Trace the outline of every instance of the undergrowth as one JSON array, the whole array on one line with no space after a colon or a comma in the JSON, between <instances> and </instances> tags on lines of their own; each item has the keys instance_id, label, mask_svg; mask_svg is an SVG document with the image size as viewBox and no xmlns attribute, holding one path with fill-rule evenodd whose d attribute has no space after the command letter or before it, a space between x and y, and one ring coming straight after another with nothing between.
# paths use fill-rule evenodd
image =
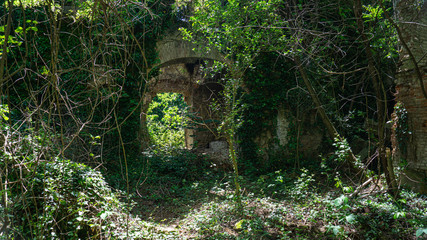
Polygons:
<instances>
[{"instance_id":1,"label":"undergrowth","mask_svg":"<svg viewBox=\"0 0 427 240\"><path fill-rule=\"evenodd\" d=\"M146 180L135 188L134 199L137 203L132 212L149 221L158 224L158 228L164 229L171 239L341 239L421 239L426 236L427 218L427 201L427 197L403 189L400 200L395 201L382 191L376 191L373 187L368 188L358 197L349 197L357 187L346 177L346 172L342 172L322 163L323 167L295 170L281 170L258 176L241 176L240 180L243 187L243 212L236 209L233 182L233 175L208 166L208 159L184 150L172 156L147 155L149 166L145 176ZM377 183L379 188L384 184L380 178Z\"/></svg>"},{"instance_id":2,"label":"undergrowth","mask_svg":"<svg viewBox=\"0 0 427 240\"><path fill-rule=\"evenodd\" d=\"M0 234L1 239L316 239L424 239L427 235L427 197L403 189L400 200L391 199L384 191L376 191L384 185L381 178L356 197L350 197L357 187L344 177L345 173L328 166L323 161L317 169L312 167L299 169L280 170L262 175L241 175L243 210L236 209L232 174L211 167L208 158L185 150L178 150L167 155L160 152L148 152L129 162L128 178L131 192L127 194L124 173L119 166L111 164L102 173L86 165L63 159L46 148L55 137L43 132L30 129L19 131L1 124L2 148L0 165L2 184L0 214L2 230Z\"/></svg>"},{"instance_id":3,"label":"undergrowth","mask_svg":"<svg viewBox=\"0 0 427 240\"><path fill-rule=\"evenodd\" d=\"M427 197L408 191L403 190L401 199L397 202L384 193L375 194L364 197L351 199L341 189L319 189L324 186L313 183L313 175L308 175L306 170L302 170L300 176L288 181L282 181L287 175L282 172L276 172L269 178L261 177L259 182L255 183L244 179L242 185L246 186L243 202L245 207L243 212L237 212L228 194L232 192L230 186L231 178L222 184L209 191L217 195L204 202L200 208L191 211L180 222L181 226L194 235L194 239L337 239L421 239L426 236L427 214L425 210L427 206Z\"/></svg>"}]
</instances>

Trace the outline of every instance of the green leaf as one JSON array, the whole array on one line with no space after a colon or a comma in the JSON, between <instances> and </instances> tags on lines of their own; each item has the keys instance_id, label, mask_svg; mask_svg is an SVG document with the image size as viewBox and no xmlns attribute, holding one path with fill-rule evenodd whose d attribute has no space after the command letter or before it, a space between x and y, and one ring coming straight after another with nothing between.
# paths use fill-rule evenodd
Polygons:
<instances>
[{"instance_id":1,"label":"green leaf","mask_svg":"<svg viewBox=\"0 0 427 240\"><path fill-rule=\"evenodd\" d=\"M341 195L341 196L335 199L334 201L334 205L337 206L341 206L348 203L348 197L347 197L343 195Z\"/></svg>"},{"instance_id":2,"label":"green leaf","mask_svg":"<svg viewBox=\"0 0 427 240\"><path fill-rule=\"evenodd\" d=\"M356 215L352 214L351 214L347 216L346 217L346 221L350 223L351 224L355 222L356 222Z\"/></svg>"},{"instance_id":3,"label":"green leaf","mask_svg":"<svg viewBox=\"0 0 427 240\"><path fill-rule=\"evenodd\" d=\"M235 224L234 228L237 230L241 230L242 228L242 226L245 221L245 219L243 219L239 221Z\"/></svg>"},{"instance_id":4,"label":"green leaf","mask_svg":"<svg viewBox=\"0 0 427 240\"><path fill-rule=\"evenodd\" d=\"M29 27L28 30L31 30L36 32L37 30L38 32L38 28L36 27Z\"/></svg>"},{"instance_id":5,"label":"green leaf","mask_svg":"<svg viewBox=\"0 0 427 240\"><path fill-rule=\"evenodd\" d=\"M406 216L406 212L398 212L396 213L395 213L393 217L394 219L405 218Z\"/></svg>"},{"instance_id":6,"label":"green leaf","mask_svg":"<svg viewBox=\"0 0 427 240\"><path fill-rule=\"evenodd\" d=\"M21 33L23 30L23 28L21 26L19 27L14 31L17 33Z\"/></svg>"},{"instance_id":7,"label":"green leaf","mask_svg":"<svg viewBox=\"0 0 427 240\"><path fill-rule=\"evenodd\" d=\"M0 116L6 121L10 120L9 119L3 112L0 112Z\"/></svg>"},{"instance_id":8,"label":"green leaf","mask_svg":"<svg viewBox=\"0 0 427 240\"><path fill-rule=\"evenodd\" d=\"M416 237L419 237L423 235L423 234L427 235L427 228L421 228L417 230L416 233Z\"/></svg>"}]
</instances>

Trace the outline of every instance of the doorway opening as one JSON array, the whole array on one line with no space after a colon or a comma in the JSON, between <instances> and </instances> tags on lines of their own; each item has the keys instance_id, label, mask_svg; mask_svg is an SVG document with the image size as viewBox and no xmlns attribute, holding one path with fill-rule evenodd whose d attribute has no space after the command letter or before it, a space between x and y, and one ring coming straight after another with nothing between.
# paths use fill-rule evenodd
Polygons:
<instances>
[{"instance_id":1,"label":"doorway opening","mask_svg":"<svg viewBox=\"0 0 427 240\"><path fill-rule=\"evenodd\" d=\"M147 112L147 124L148 132L153 143L154 143L154 147L164 151L170 151L176 149L184 149L186 146L186 133L187 119L189 106L185 101L183 95L178 93L166 92L168 93L159 93L152 99Z\"/></svg>"}]
</instances>

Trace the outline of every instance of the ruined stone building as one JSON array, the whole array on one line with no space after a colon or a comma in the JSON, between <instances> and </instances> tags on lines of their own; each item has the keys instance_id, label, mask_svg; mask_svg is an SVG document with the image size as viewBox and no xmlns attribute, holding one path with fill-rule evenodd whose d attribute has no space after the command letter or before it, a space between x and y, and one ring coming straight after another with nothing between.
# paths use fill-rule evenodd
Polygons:
<instances>
[{"instance_id":1,"label":"ruined stone building","mask_svg":"<svg viewBox=\"0 0 427 240\"><path fill-rule=\"evenodd\" d=\"M422 192L427 193L427 97L424 93L427 87L427 2L421 1L406 0L398 3L398 8L399 24L402 36L400 57L401 65L399 68L396 79L396 99L397 103L394 114L393 153L394 161L395 165L406 165L405 175L402 178L403 183L413 187ZM409 51L404 47L404 43L407 44Z\"/></svg>"}]
</instances>

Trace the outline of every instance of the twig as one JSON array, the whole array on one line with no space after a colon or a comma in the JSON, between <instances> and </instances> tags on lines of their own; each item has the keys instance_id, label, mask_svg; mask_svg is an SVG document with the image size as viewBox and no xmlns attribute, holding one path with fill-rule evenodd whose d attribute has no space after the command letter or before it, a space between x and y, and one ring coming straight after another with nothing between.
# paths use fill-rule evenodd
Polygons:
<instances>
[{"instance_id":1,"label":"twig","mask_svg":"<svg viewBox=\"0 0 427 240\"><path fill-rule=\"evenodd\" d=\"M374 177L372 177L370 178L361 185L357 187L355 191L351 194L350 194L349 198L353 198L366 186L373 181Z\"/></svg>"}]
</instances>

